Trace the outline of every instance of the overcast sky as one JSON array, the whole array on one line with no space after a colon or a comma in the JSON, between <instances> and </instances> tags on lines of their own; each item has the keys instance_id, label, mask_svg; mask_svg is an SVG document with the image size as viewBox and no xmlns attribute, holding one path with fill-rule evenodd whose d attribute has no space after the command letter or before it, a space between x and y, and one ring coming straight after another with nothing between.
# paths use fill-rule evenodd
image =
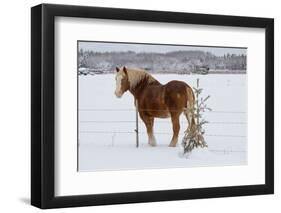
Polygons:
<instances>
[{"instance_id":1,"label":"overcast sky","mask_svg":"<svg viewBox=\"0 0 281 213\"><path fill-rule=\"evenodd\" d=\"M214 55L221 56L228 53L231 54L242 54L246 55L248 49L244 48L240 48L218 47L214 47L192 46L186 46L164 45L160 45L142 44L124 43L120 43L98 42L88 42L80 41L78 45L79 50L80 49L87 50L91 50L95 52L110 52L114 51L118 52L129 51L133 51L138 53L141 52L149 52L164 53L173 51L186 50L199 50L213 53Z\"/></svg>"}]
</instances>

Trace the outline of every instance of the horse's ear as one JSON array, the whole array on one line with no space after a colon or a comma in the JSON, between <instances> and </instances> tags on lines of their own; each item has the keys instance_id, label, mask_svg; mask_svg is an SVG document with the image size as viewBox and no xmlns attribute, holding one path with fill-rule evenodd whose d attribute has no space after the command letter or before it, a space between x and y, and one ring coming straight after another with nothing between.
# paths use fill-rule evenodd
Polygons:
<instances>
[{"instance_id":1,"label":"horse's ear","mask_svg":"<svg viewBox=\"0 0 281 213\"><path fill-rule=\"evenodd\" d=\"M120 70L117 66L116 68L116 72L119 72Z\"/></svg>"},{"instance_id":2,"label":"horse's ear","mask_svg":"<svg viewBox=\"0 0 281 213\"><path fill-rule=\"evenodd\" d=\"M127 69L124 65L123 70L124 72L127 76Z\"/></svg>"}]
</instances>

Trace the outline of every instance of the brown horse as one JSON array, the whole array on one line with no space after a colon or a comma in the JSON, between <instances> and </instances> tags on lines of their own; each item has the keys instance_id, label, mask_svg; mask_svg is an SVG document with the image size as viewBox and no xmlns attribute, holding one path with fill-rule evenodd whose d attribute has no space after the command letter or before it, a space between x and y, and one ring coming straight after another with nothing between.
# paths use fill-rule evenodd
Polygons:
<instances>
[{"instance_id":1,"label":"brown horse","mask_svg":"<svg viewBox=\"0 0 281 213\"><path fill-rule=\"evenodd\" d=\"M145 124L147 129L148 139L148 143L152 146L156 146L156 142L153 131L154 118L167 118L171 117L173 128L173 136L169 146L174 147L176 146L180 129L180 123L179 118L182 113L186 116L189 125L186 131L192 130L195 125L194 112L194 104L195 100L192 88L184 82L173 80L164 85L163 85L147 72L145 70L131 69L124 67L120 68L116 67L116 87L115 94L119 99L128 89L135 98L135 104L138 108L139 115Z\"/></svg>"}]
</instances>

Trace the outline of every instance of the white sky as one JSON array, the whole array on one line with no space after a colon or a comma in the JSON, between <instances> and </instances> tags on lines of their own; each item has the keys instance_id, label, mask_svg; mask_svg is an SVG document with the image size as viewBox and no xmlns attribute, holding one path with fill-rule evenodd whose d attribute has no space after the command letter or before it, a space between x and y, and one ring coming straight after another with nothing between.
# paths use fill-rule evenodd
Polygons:
<instances>
[{"instance_id":1,"label":"white sky","mask_svg":"<svg viewBox=\"0 0 281 213\"><path fill-rule=\"evenodd\" d=\"M245 48L240 48L218 47L209 47L195 46L165 45L145 44L123 43L98 42L91 42L79 41L78 46L79 49L87 50L91 50L95 52L110 52L117 51L115 52L131 51L138 52L136 53L143 52L149 52L164 53L173 51L186 50L199 50L213 53L214 55L221 56L228 53L231 54L242 54L246 55L247 53L247 49Z\"/></svg>"}]
</instances>

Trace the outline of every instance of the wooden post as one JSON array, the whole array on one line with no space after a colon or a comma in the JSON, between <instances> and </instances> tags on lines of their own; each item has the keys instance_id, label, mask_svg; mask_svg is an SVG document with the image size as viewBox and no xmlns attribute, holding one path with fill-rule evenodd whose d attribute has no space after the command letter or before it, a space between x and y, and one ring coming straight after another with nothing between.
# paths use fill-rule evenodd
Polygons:
<instances>
[{"instance_id":1,"label":"wooden post","mask_svg":"<svg viewBox=\"0 0 281 213\"><path fill-rule=\"evenodd\" d=\"M196 101L196 109L197 117L196 130L197 133L199 127L199 121L200 123L199 118L200 111L199 106L199 91L198 93L199 87L199 77L197 80L197 86ZM199 140L199 138L198 134L196 134L197 140L197 144Z\"/></svg>"},{"instance_id":2,"label":"wooden post","mask_svg":"<svg viewBox=\"0 0 281 213\"><path fill-rule=\"evenodd\" d=\"M138 104L137 100L135 100L136 114L136 130L135 128L136 136L136 146L138 149L139 145L139 135L138 120Z\"/></svg>"},{"instance_id":3,"label":"wooden post","mask_svg":"<svg viewBox=\"0 0 281 213\"><path fill-rule=\"evenodd\" d=\"M197 92L196 95L196 106L197 120L197 125L199 125L199 112L200 114L199 105L199 99L198 101L199 97L199 92ZM197 79L197 90L199 90L199 79Z\"/></svg>"}]
</instances>

